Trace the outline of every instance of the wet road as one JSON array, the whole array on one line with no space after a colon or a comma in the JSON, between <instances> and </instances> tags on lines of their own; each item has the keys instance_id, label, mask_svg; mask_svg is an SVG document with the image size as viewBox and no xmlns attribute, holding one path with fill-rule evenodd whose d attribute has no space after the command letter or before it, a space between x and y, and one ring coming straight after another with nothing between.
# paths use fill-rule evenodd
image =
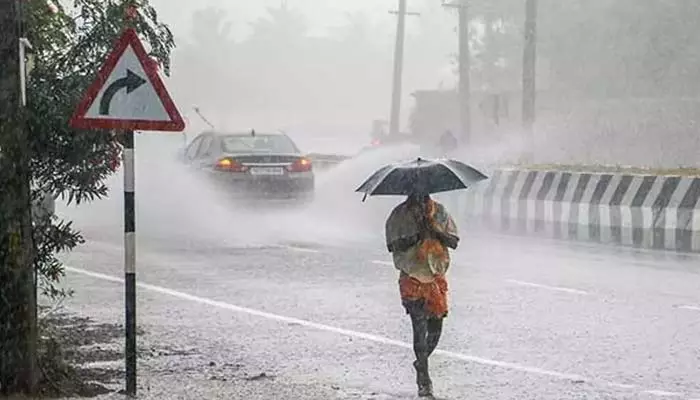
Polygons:
<instances>
[{"instance_id":1,"label":"wet road","mask_svg":"<svg viewBox=\"0 0 700 400\"><path fill-rule=\"evenodd\" d=\"M455 255L450 275L450 313L439 349L431 364L436 396L451 399L700 399L700 258L679 258L673 255L491 236L472 236ZM149 340L196 350L202 359L223 363L240 363L276 376L279 381L322 388L308 393L296 392L296 399L367 398L414 399L410 322L398 302L397 275L380 243L329 246L315 243L266 246L239 246L172 241L142 242L138 249L139 321ZM77 292L69 307L87 315L121 320L123 299L121 241L101 237L64 258L70 268L67 281ZM206 393L211 399L226 390Z\"/></svg>"}]
</instances>

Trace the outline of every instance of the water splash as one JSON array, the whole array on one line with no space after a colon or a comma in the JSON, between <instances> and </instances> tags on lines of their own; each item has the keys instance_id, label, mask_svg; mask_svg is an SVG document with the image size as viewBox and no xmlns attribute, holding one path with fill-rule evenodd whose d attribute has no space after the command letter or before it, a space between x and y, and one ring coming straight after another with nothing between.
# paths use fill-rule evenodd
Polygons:
<instances>
[{"instance_id":1,"label":"water splash","mask_svg":"<svg viewBox=\"0 0 700 400\"><path fill-rule=\"evenodd\" d=\"M193 171L179 164L174 157L182 143L181 138L142 135L137 138L136 177L137 239L141 246L157 245L180 248L211 246L230 246L234 247L272 245L294 242L308 242L326 245L339 245L375 241L382 237L384 220L389 211L400 200L396 198L374 198L364 203L360 202L363 195L353 192L373 171L387 163L418 156L418 147L410 145L399 145L367 151L329 171L317 173L317 195L313 203L303 208L282 206L268 207L252 210L234 204ZM77 207L58 204L57 213L75 221L76 227L83 231L88 240L106 241L117 244L121 242L123 213L122 177L121 172L108 180L110 194L108 198Z\"/></svg>"}]
</instances>

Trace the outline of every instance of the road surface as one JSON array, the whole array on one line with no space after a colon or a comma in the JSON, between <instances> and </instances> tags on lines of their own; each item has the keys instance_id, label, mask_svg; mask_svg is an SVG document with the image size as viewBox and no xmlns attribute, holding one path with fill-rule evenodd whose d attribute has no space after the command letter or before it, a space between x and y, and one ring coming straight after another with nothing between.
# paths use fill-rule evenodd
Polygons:
<instances>
[{"instance_id":1,"label":"road surface","mask_svg":"<svg viewBox=\"0 0 700 400\"><path fill-rule=\"evenodd\" d=\"M416 395L410 323L399 301L396 273L382 243L383 220L397 199L371 199L364 203L351 191L377 168L396 158L408 158L415 149L405 147L369 152L317 176L317 198L309 210L243 212L216 195L197 178L171 162L160 144L140 140L137 162L137 235L138 323L145 333L138 339L143 352L166 355L140 358L140 392L153 398L334 399L412 399ZM472 399L700 399L700 258L536 240L491 236L478 232L463 232L464 241L454 257L450 275L450 311L439 350L430 363L436 393L440 398L467 400ZM121 187L118 174L109 183L115 195L109 200L76 209L59 207L84 233L89 242L62 258L69 268L66 283L77 292L66 305L69 310L105 322L123 322L123 268Z\"/></svg>"},{"instance_id":2,"label":"road surface","mask_svg":"<svg viewBox=\"0 0 700 400\"><path fill-rule=\"evenodd\" d=\"M396 274L380 242L333 244L300 240L269 244L223 244L214 239L189 241L179 236L169 241L142 239L138 251L138 324L145 332L140 342L181 349L180 357L140 364L140 391L154 398L284 398L313 399L415 399L410 323L399 302ZM695 257L475 234L466 237L455 257L450 273L450 310L439 352L430 362L437 397L448 399L700 399L700 260ZM69 268L66 283L77 291L66 305L72 311L101 320L116 322L123 319L122 250L117 227L108 227L115 235L89 233L87 244L63 258ZM240 384L224 378L243 368L250 374L263 371L267 375Z\"/></svg>"}]
</instances>

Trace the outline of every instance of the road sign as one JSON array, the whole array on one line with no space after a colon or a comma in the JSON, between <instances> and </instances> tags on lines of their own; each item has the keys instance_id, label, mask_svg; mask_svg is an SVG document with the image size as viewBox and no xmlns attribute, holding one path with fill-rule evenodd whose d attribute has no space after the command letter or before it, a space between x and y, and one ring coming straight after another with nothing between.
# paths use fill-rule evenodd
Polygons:
<instances>
[{"instance_id":1,"label":"road sign","mask_svg":"<svg viewBox=\"0 0 700 400\"><path fill-rule=\"evenodd\" d=\"M152 63L137 34L133 29L129 28L123 34L108 57L95 80L76 109L70 123L71 127L83 129L107 129L161 131L182 131L186 125Z\"/></svg>"},{"instance_id":2,"label":"road sign","mask_svg":"<svg viewBox=\"0 0 700 400\"><path fill-rule=\"evenodd\" d=\"M125 30L99 72L97 78L78 105L70 122L71 127L82 129L110 129L123 131L124 200L125 334L126 394L132 397L136 395L137 385L136 306L136 262L134 130L159 131L184 131L185 124L136 33L132 28Z\"/></svg>"}]
</instances>

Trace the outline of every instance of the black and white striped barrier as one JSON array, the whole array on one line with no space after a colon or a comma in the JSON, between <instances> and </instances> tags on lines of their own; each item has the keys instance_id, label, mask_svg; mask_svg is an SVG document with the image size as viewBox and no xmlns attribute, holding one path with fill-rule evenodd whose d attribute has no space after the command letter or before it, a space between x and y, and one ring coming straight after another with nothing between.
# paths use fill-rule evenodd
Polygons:
<instances>
[{"instance_id":1,"label":"black and white striped barrier","mask_svg":"<svg viewBox=\"0 0 700 400\"><path fill-rule=\"evenodd\" d=\"M700 178L690 177L600 174L538 171L499 170L493 173L490 179L466 192L461 211L473 223L501 231L540 235L563 239L585 240L645 248L673 250L687 252L700 252Z\"/></svg>"}]
</instances>

